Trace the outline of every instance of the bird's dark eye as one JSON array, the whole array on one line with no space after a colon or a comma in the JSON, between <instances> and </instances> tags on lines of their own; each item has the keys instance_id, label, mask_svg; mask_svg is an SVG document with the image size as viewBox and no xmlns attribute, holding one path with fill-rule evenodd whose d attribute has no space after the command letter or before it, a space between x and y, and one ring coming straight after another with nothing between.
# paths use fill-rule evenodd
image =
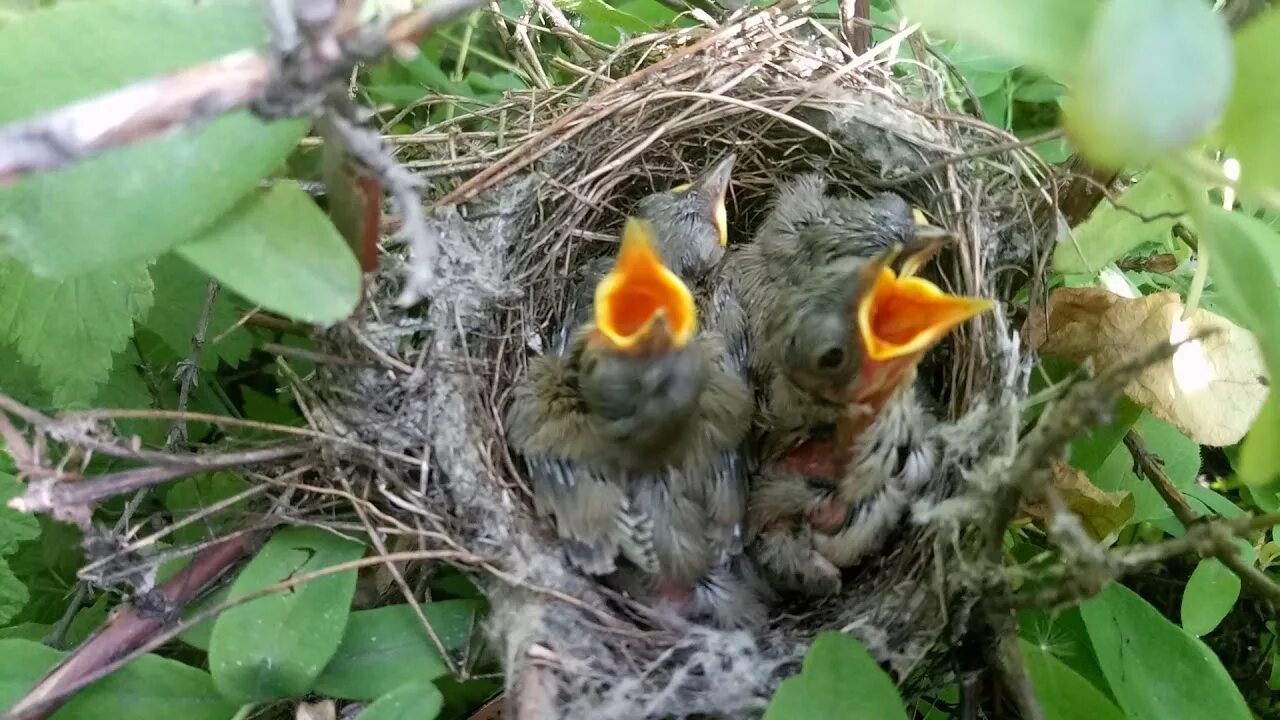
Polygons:
<instances>
[{"instance_id":1,"label":"bird's dark eye","mask_svg":"<svg viewBox=\"0 0 1280 720\"><path fill-rule=\"evenodd\" d=\"M818 360L818 366L823 369L828 370L835 369L839 367L843 364L845 355L842 349L833 347L828 349L822 353Z\"/></svg>"}]
</instances>

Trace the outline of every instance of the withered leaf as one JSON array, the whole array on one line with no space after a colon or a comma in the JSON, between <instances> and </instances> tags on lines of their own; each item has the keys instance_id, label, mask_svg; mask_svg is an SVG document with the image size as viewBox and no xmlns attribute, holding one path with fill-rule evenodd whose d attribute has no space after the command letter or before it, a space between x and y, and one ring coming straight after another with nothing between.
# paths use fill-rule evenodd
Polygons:
<instances>
[{"instance_id":1,"label":"withered leaf","mask_svg":"<svg viewBox=\"0 0 1280 720\"><path fill-rule=\"evenodd\" d=\"M1184 343L1170 359L1146 368L1126 389L1126 395L1158 417L1170 423L1200 445L1229 446L1241 440L1260 411L1269 389L1263 360L1254 336L1223 317L1199 308L1185 322L1181 317L1185 308L1177 292L1163 292L1131 300L1099 288L1059 288L1050 295L1046 313L1033 316L1026 331L1033 348L1080 362L1091 359L1099 373L1138 358L1160 342L1178 342L1210 332L1206 338Z\"/></svg>"},{"instance_id":2,"label":"withered leaf","mask_svg":"<svg viewBox=\"0 0 1280 720\"><path fill-rule=\"evenodd\" d=\"M1060 461L1053 465L1051 482L1071 511L1079 517L1085 529L1095 541L1101 541L1112 536L1125 526L1135 513L1135 499L1130 492L1107 492L1094 485L1082 471ZM1027 504L1025 510L1038 527L1045 530L1048 520L1048 510L1043 503Z\"/></svg>"}]
</instances>

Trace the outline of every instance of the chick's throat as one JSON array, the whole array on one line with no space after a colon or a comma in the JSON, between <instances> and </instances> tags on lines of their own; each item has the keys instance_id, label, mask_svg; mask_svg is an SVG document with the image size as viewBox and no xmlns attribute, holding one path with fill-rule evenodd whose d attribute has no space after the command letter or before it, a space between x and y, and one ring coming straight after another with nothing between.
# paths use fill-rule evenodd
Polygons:
<instances>
[{"instance_id":1,"label":"chick's throat","mask_svg":"<svg viewBox=\"0 0 1280 720\"><path fill-rule=\"evenodd\" d=\"M686 346L696 332L697 323L695 302L691 291L678 276L664 265L653 243L652 230L647 222L633 218L627 221L620 250L614 268L596 287L594 308L597 333L605 344L619 351L638 351L643 348L653 348L655 339L662 339L662 345L677 349Z\"/></svg>"}]
</instances>

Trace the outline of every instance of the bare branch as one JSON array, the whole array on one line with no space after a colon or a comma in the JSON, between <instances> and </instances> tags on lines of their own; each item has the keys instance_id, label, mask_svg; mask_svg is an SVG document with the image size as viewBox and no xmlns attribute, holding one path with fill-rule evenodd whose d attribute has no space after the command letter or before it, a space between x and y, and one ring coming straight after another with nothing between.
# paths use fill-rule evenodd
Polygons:
<instances>
[{"instance_id":1,"label":"bare branch","mask_svg":"<svg viewBox=\"0 0 1280 720\"><path fill-rule=\"evenodd\" d=\"M189 565L165 583L158 591L158 597L148 598L147 602L119 608L104 627L56 665L29 691L6 712L6 717L45 718L52 714L83 684L82 679L134 649L176 618L187 604L221 577L253 544L247 535L221 541L198 554Z\"/></svg>"},{"instance_id":2,"label":"bare branch","mask_svg":"<svg viewBox=\"0 0 1280 720\"><path fill-rule=\"evenodd\" d=\"M358 63L381 56L391 49L412 45L423 35L480 7L480 0L436 0L394 19L381 30L365 26L338 28L335 46L319 48L315 53L294 53L278 61L266 54L249 50L234 52L207 63L141 82L0 128L0 188L32 174L62 168L111 149L126 147L179 130L197 128L220 115L251 107L267 117L310 115L323 105L333 83L346 78Z\"/></svg>"},{"instance_id":3,"label":"bare branch","mask_svg":"<svg viewBox=\"0 0 1280 720\"><path fill-rule=\"evenodd\" d=\"M1164 471L1161 461L1153 455L1141 437L1130 430L1124 438L1124 443L1130 452L1138 472L1149 480L1179 521L1188 529L1204 522L1204 518L1189 505L1178 489ZM1246 561L1235 544L1228 539L1216 544L1210 554L1238 576L1251 592L1280 608L1280 587L1262 571Z\"/></svg>"}]
</instances>

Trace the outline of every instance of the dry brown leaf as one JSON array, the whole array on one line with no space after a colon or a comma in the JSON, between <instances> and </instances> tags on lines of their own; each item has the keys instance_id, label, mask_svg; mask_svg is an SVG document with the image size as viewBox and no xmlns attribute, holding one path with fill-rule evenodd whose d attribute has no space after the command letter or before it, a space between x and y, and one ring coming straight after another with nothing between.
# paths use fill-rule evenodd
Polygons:
<instances>
[{"instance_id":1,"label":"dry brown leaf","mask_svg":"<svg viewBox=\"0 0 1280 720\"><path fill-rule=\"evenodd\" d=\"M1202 445L1225 446L1240 442L1260 411L1268 390L1262 356L1253 335L1225 318L1199 308L1185 322L1180 319L1185 308L1177 292L1164 292L1135 299L1126 298L1098 288L1061 288L1050 294L1046 315L1037 315L1028 323L1027 338L1040 352L1058 355L1080 362L1090 358L1099 372L1135 359L1160 342L1175 342L1210 331L1216 331L1205 339L1184 344L1171 359L1146 368L1126 389L1126 395L1153 414L1177 427L1191 439Z\"/></svg>"},{"instance_id":2,"label":"dry brown leaf","mask_svg":"<svg viewBox=\"0 0 1280 720\"><path fill-rule=\"evenodd\" d=\"M1080 518L1083 526L1094 540L1101 541L1112 536L1125 526L1134 515L1136 504L1131 492L1107 492L1094 485L1083 472L1059 460L1054 464L1051 482L1069 509ZM1041 530L1045 529L1048 518L1047 508L1042 504L1027 504L1025 511Z\"/></svg>"}]
</instances>

